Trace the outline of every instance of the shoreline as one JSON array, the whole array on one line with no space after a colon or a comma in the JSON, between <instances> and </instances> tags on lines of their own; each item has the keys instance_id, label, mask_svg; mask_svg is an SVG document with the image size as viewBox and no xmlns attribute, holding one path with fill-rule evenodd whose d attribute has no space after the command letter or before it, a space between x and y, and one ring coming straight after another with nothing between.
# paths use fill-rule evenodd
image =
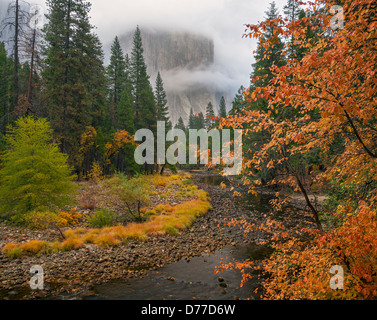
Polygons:
<instances>
[{"instance_id":1,"label":"shoreline","mask_svg":"<svg viewBox=\"0 0 377 320\"><path fill-rule=\"evenodd\" d=\"M132 241L118 247L102 248L92 245L88 245L76 251L60 252L48 255L37 256L26 256L12 261L0 252L0 299L7 300L36 300L40 299L59 300L73 296L77 298L95 295L92 290L94 286L117 280L124 280L145 277L149 271L153 271L172 263L190 259L204 254L209 255L219 250L245 244L264 242L270 236L256 229L245 236L244 231L237 227L229 227L225 222L234 219L246 219L250 222L260 226L266 216L257 211L245 210L232 195L234 193L227 188L222 189L219 185L202 182L203 177L221 177L216 174L200 171L201 173L193 172L193 183L208 193L211 199L212 209L204 216L197 219L190 229L182 231L178 235L150 236L146 242ZM4 240L4 229L19 233L19 237L25 240L30 236L34 238L57 237L57 231L24 231L27 229L7 227L0 225ZM40 264L44 270L44 290L32 291L29 284L31 278L30 267ZM295 219L303 220L299 213Z\"/></svg>"},{"instance_id":2,"label":"shoreline","mask_svg":"<svg viewBox=\"0 0 377 320\"><path fill-rule=\"evenodd\" d=\"M224 225L225 219L241 217L240 211L232 198L225 195L226 192L215 186L208 186L198 185L197 178L194 174L193 181L198 187L210 193L212 209L207 215L196 220L191 228L183 231L178 236L152 236L145 242L131 241L126 245L105 249L90 245L76 251L62 252L37 257L27 256L13 260L0 253L0 299L9 300L55 299L60 296L72 294L85 295L89 292L92 286L105 283L114 280L141 277L147 274L148 270L155 270L165 265L205 254L210 254L227 247L250 241L243 237L243 231L230 228ZM29 282L31 277L30 268L35 265L41 265L44 270L44 277L45 289L40 291L30 291ZM31 235L35 238L42 238L46 236L43 231L27 231L21 228L17 229L0 225L0 229L3 233L3 240L6 236L3 232L11 230L25 240Z\"/></svg>"}]
</instances>

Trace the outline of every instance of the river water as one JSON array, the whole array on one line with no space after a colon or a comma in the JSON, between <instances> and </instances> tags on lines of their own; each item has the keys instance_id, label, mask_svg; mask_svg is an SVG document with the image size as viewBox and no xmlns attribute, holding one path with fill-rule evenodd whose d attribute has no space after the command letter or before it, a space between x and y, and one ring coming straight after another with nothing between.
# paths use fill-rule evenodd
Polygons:
<instances>
[{"instance_id":1,"label":"river water","mask_svg":"<svg viewBox=\"0 0 377 320\"><path fill-rule=\"evenodd\" d=\"M95 295L80 298L87 300L181 300L201 299L208 300L258 299L260 293L255 294L254 290L261 287L261 282L255 270L252 279L247 282L241 289L240 285L242 276L240 271L226 270L219 274L215 274L215 268L232 260L241 261L248 259L256 261L267 258L273 252L269 246L262 246L252 243L252 244L229 247L210 255L204 255L168 265L156 271L152 271L145 277L126 280L119 280L96 286L93 289ZM242 209L258 211L264 214L269 208L268 203L271 197L262 195L257 197L245 196L241 201ZM203 176L201 182L210 185L219 185L223 180L221 176Z\"/></svg>"}]
</instances>

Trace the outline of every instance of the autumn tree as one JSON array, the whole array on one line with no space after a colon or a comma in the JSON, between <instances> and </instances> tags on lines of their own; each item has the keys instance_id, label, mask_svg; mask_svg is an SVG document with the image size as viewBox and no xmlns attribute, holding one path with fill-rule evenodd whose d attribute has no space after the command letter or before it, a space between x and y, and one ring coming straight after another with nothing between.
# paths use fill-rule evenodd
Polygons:
<instances>
[{"instance_id":1,"label":"autumn tree","mask_svg":"<svg viewBox=\"0 0 377 320\"><path fill-rule=\"evenodd\" d=\"M262 86L258 85L245 92L245 98L251 106L261 99L267 100L264 108L247 110L226 120L224 124L239 127L247 124L255 132L267 130L270 136L262 145L259 152L255 152L253 158L245 162L245 171L252 176L261 168L259 164L268 160L268 168L278 168L280 173L279 184L290 186L303 194L317 230L301 230L301 237L274 244L277 251L265 265L269 278L266 284L267 297L281 299L292 298L296 299L321 298L348 299L366 299L377 296L375 270L376 255L369 249L374 246L377 196L374 180L376 176L377 138L375 127L377 86L376 79L377 52L376 47L377 5L373 0L342 1L344 16L334 20L332 7L338 3L331 1L318 0L303 4L310 13L296 21L285 20L280 16L249 26L247 36L260 39L268 28L275 28L274 34L265 45L266 50L276 45L280 38L285 40L284 52L289 52L290 41L293 37L296 48L304 48L301 55L289 55L287 64L270 67L270 80ZM327 168L317 176L316 183L333 181L341 193L345 188L354 192L343 192L343 199L334 212L323 212L320 217L308 198L309 192L295 166L295 159L302 157L318 148L326 157ZM345 290L341 292L328 289L328 278L323 277L334 264L343 266L345 270ZM308 38L308 31L315 24L316 36ZM327 218L336 219L336 224L322 224ZM334 153L334 146L339 144L339 137L344 142ZM345 16L344 25L337 25ZM271 152L279 157L270 157ZM284 116L287 111L291 116Z\"/></svg>"},{"instance_id":2,"label":"autumn tree","mask_svg":"<svg viewBox=\"0 0 377 320\"><path fill-rule=\"evenodd\" d=\"M74 188L72 170L67 163L67 156L61 153L57 145L51 142L52 138L52 130L48 122L43 119L35 119L31 117L17 119L15 126L9 128L6 137L7 149L1 158L0 183L1 212L8 215L21 214L34 210L47 208L54 209L55 206L64 206L70 202L70 196Z\"/></svg>"}]
</instances>

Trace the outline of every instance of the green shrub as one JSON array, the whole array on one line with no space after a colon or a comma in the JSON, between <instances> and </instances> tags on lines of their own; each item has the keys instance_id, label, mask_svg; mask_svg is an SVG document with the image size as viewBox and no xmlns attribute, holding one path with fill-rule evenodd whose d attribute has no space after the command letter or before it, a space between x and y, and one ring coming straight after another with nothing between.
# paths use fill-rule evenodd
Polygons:
<instances>
[{"instance_id":1,"label":"green shrub","mask_svg":"<svg viewBox=\"0 0 377 320\"><path fill-rule=\"evenodd\" d=\"M95 228L99 228L106 227L114 225L116 218L116 214L110 209L105 209L105 208L99 210L91 216L87 218L90 225L91 226Z\"/></svg>"},{"instance_id":2,"label":"green shrub","mask_svg":"<svg viewBox=\"0 0 377 320\"><path fill-rule=\"evenodd\" d=\"M150 203L150 181L144 176L135 177L129 180L124 174L116 174L115 177L109 180L108 183L113 193L114 193L123 201L127 208L129 213L135 220L139 222L143 221L141 211L142 207Z\"/></svg>"}]
</instances>

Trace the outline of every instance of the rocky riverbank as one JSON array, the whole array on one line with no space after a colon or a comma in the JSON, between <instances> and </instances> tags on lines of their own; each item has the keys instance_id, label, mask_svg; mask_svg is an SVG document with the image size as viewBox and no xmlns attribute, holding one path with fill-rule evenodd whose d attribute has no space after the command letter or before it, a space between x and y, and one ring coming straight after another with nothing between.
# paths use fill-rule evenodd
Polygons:
<instances>
[{"instance_id":1,"label":"rocky riverbank","mask_svg":"<svg viewBox=\"0 0 377 320\"><path fill-rule=\"evenodd\" d=\"M220 249L256 239L256 235L249 234L248 238L244 238L243 231L236 228L231 229L223 223L228 219L241 218L243 214L229 192L216 186L201 184L198 179L193 179L199 186L209 192L213 209L205 216L197 220L190 230L183 231L177 236L152 236L145 242L130 241L127 245L106 249L88 245L77 251L55 253L38 257L27 256L17 259L11 260L0 253L0 299L41 299L75 294L79 295L91 295L91 287L114 279L136 277L142 277L150 270L156 269L168 264L184 259L188 260L203 253L210 254ZM45 240L56 237L55 231L41 232L36 232L25 229L0 225L0 231L2 235L2 243L9 241L25 241L31 239L41 239ZM31 291L29 285L31 276L29 272L31 267L37 265L43 266L45 286L44 290L38 291ZM259 218L249 214L248 219L253 220Z\"/></svg>"}]
</instances>

